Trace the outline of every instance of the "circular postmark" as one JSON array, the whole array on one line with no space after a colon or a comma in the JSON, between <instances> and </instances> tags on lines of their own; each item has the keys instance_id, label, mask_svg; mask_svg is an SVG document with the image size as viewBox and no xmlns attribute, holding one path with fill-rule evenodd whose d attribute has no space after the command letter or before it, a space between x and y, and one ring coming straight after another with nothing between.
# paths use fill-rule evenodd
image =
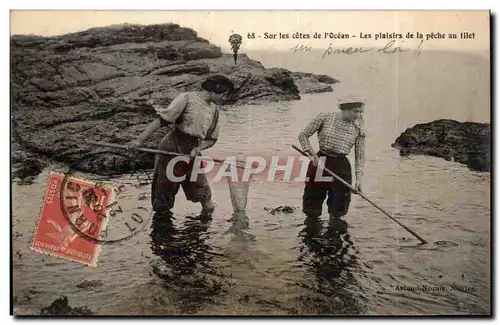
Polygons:
<instances>
[{"instance_id":1,"label":"circular postmark","mask_svg":"<svg viewBox=\"0 0 500 325\"><path fill-rule=\"evenodd\" d=\"M151 183L139 177L127 183L123 178L111 182L109 177L92 180L79 176L71 169L63 173L60 190L60 208L63 216L76 235L92 243L108 245L122 242L130 239L146 228L153 214L150 204L146 204L147 192L141 191L141 187Z\"/></svg>"}]
</instances>

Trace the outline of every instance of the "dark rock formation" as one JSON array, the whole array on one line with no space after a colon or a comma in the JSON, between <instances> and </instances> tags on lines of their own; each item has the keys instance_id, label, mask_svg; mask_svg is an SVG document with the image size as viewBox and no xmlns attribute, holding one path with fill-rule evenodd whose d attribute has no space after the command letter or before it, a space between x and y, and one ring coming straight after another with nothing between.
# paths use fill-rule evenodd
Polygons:
<instances>
[{"instance_id":1,"label":"dark rock formation","mask_svg":"<svg viewBox=\"0 0 500 325\"><path fill-rule=\"evenodd\" d=\"M233 80L237 88L226 104L259 103L270 101L293 100L301 99L299 94L333 90L328 86L336 81L329 76L296 73L283 69L265 69L261 63L250 59L245 55L240 55L236 66L231 54L222 54L220 48L197 36L196 31L173 24L142 26L124 24L102 28L94 28L81 32L56 37L18 36L11 37L11 85L13 129L17 143L25 151L61 162L67 163L77 170L101 174L119 174L142 168L151 168L154 160L153 154L136 154L117 149L102 148L85 144L84 140L94 140L123 144L137 137L154 118L151 101L160 101L166 105L181 91L200 90L202 81L211 74L223 74ZM154 148L164 133L158 132L144 145ZM31 174L38 166L34 163L29 163L29 171L19 172Z\"/></svg>"},{"instance_id":2,"label":"dark rock formation","mask_svg":"<svg viewBox=\"0 0 500 325\"><path fill-rule=\"evenodd\" d=\"M21 184L31 184L35 178L42 170L45 166L43 162L39 157L28 152L22 151L16 151L12 153L12 168L13 166L12 176L13 180Z\"/></svg>"},{"instance_id":3,"label":"dark rock formation","mask_svg":"<svg viewBox=\"0 0 500 325\"><path fill-rule=\"evenodd\" d=\"M298 207L294 207L286 205L284 206L279 206L275 208L265 207L264 210L268 211L270 214L275 215L276 213L280 213L289 214L294 212L297 208Z\"/></svg>"},{"instance_id":4,"label":"dark rock formation","mask_svg":"<svg viewBox=\"0 0 500 325\"><path fill-rule=\"evenodd\" d=\"M32 183L38 174L42 171L46 164L42 158L35 154L28 152L24 150L18 145L14 139L12 139L11 156L12 180L17 183L23 185L28 185Z\"/></svg>"},{"instance_id":5,"label":"dark rock formation","mask_svg":"<svg viewBox=\"0 0 500 325\"><path fill-rule=\"evenodd\" d=\"M75 308L68 305L68 297L64 296L56 300L50 305L42 308L40 314L46 316L58 316L91 315L95 314L92 311L85 307L77 307Z\"/></svg>"},{"instance_id":6,"label":"dark rock formation","mask_svg":"<svg viewBox=\"0 0 500 325\"><path fill-rule=\"evenodd\" d=\"M339 83L339 81L331 77L324 75L315 75L311 73L296 72L292 74L293 78L299 89L301 93L316 93L329 92L334 91L330 85L331 84Z\"/></svg>"},{"instance_id":7,"label":"dark rock formation","mask_svg":"<svg viewBox=\"0 0 500 325\"><path fill-rule=\"evenodd\" d=\"M424 154L443 158L447 160L452 160L467 165L471 170L488 172L490 169L490 125L482 123L462 122L443 119L424 124L420 124L408 129L399 136L392 145L392 147L399 149L402 156L414 154Z\"/></svg>"},{"instance_id":8,"label":"dark rock formation","mask_svg":"<svg viewBox=\"0 0 500 325\"><path fill-rule=\"evenodd\" d=\"M100 280L89 280L91 281L84 280L83 282L78 285L77 284L77 288L86 289L93 288L97 287L102 286L102 281Z\"/></svg>"}]
</instances>

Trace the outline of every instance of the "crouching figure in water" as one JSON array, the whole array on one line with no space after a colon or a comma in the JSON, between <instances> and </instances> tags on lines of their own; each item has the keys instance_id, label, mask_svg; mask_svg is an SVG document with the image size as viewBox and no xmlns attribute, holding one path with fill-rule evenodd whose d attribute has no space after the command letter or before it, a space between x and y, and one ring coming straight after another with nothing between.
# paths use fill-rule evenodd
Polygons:
<instances>
[{"instance_id":1,"label":"crouching figure in water","mask_svg":"<svg viewBox=\"0 0 500 325\"><path fill-rule=\"evenodd\" d=\"M193 158L188 161L177 161L173 167L173 177L169 177L167 169L168 163L176 157L162 154L157 154L155 159L151 198L152 206L157 215L170 215L175 202L175 197L181 185L187 200L194 202L200 202L202 206L202 215L211 215L214 210L211 189L205 174L199 174L196 180L191 181L191 175L196 156L200 156L202 150L212 147L218 141L220 128L219 117L219 109L215 104L221 101L226 93L233 90L234 85L227 77L216 75L208 78L203 82L201 91L185 92L178 95L167 107L160 105L153 105L156 111L157 117L138 138L130 142L128 148L135 148L141 146L143 142L163 126L170 126L171 130L163 137L158 146L159 150L174 152L189 155ZM184 181L178 181L177 178L185 176Z\"/></svg>"}]
</instances>

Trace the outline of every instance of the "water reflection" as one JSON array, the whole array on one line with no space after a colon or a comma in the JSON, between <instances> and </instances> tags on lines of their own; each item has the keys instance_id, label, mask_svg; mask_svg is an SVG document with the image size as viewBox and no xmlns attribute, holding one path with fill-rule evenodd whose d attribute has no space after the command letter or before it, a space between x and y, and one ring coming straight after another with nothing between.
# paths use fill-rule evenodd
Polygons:
<instances>
[{"instance_id":1,"label":"water reflection","mask_svg":"<svg viewBox=\"0 0 500 325\"><path fill-rule=\"evenodd\" d=\"M175 221L171 215L155 215L152 222L151 247L153 253L161 258L162 262L153 266L152 272L161 279L169 294L173 295L182 311L188 313L193 313L199 310L206 303L217 303L218 298L224 293L220 276L214 266L213 260L222 256L207 243L210 237L208 232L212 219L194 215L185 217L183 227L175 227Z\"/></svg>"},{"instance_id":2,"label":"water reflection","mask_svg":"<svg viewBox=\"0 0 500 325\"><path fill-rule=\"evenodd\" d=\"M230 242L231 245L244 244L255 241L255 236L247 232L249 228L249 219L245 212L246 211L238 211L236 209L232 216L228 221L231 222L231 227L227 230L226 234L232 234Z\"/></svg>"},{"instance_id":3,"label":"water reflection","mask_svg":"<svg viewBox=\"0 0 500 325\"><path fill-rule=\"evenodd\" d=\"M312 314L359 314L364 312L364 299L359 289L359 285L354 277L353 272L357 266L357 256L358 252L351 239L348 230L348 224L345 220L337 219L331 220L325 230L322 222L319 218L307 217L304 223L304 227L299 234L303 245L298 259L305 265L312 276L312 282L305 279L298 284L307 290L307 294L300 296L299 300L305 313Z\"/></svg>"}]
</instances>

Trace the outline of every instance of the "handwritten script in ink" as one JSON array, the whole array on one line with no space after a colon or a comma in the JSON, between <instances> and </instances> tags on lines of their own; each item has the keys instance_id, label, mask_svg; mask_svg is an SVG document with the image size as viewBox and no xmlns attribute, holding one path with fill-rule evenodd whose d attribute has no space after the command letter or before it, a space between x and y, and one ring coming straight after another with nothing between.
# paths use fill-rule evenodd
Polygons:
<instances>
[{"instance_id":1,"label":"handwritten script in ink","mask_svg":"<svg viewBox=\"0 0 500 325\"><path fill-rule=\"evenodd\" d=\"M399 46L395 46L396 40L392 40L381 47L334 47L332 43L324 50L321 56L323 60L326 56L343 54L345 55L360 54L375 51L384 54L394 54L411 51L410 49L405 49ZM298 44L289 50L295 52L310 52L314 49L310 46L302 45L303 44ZM417 49L418 51L421 48L423 41L421 41Z\"/></svg>"}]
</instances>

